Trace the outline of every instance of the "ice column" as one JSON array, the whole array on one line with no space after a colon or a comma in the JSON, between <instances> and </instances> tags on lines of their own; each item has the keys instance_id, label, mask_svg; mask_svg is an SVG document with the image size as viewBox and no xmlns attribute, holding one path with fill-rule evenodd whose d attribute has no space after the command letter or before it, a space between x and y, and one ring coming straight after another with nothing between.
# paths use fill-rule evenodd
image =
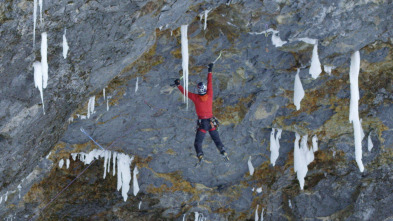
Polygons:
<instances>
[{"instance_id":1,"label":"ice column","mask_svg":"<svg viewBox=\"0 0 393 221\"><path fill-rule=\"evenodd\" d=\"M186 102L187 106L187 110L188 108L188 99L185 98L188 97L188 80L189 68L188 70L189 62L188 43L187 35L187 31L188 25L182 25L181 28L181 45L182 61L183 77L183 81L185 92L183 97L183 101Z\"/></svg>"},{"instance_id":2,"label":"ice column","mask_svg":"<svg viewBox=\"0 0 393 221\"><path fill-rule=\"evenodd\" d=\"M297 110L299 110L301 105L300 106L301 101L303 98L305 94L304 91L299 75L300 69L297 69L297 73L295 77L294 92L294 103L296 107Z\"/></svg>"},{"instance_id":3,"label":"ice column","mask_svg":"<svg viewBox=\"0 0 393 221\"><path fill-rule=\"evenodd\" d=\"M355 153L356 161L358 165L360 171L363 172L364 168L362 161L362 130L360 121L359 116L358 108L359 94L358 79L360 68L360 54L358 50L351 55L350 73L350 88L351 92L350 105L349 121L353 123L354 133Z\"/></svg>"},{"instance_id":4,"label":"ice column","mask_svg":"<svg viewBox=\"0 0 393 221\"><path fill-rule=\"evenodd\" d=\"M275 166L275 163L278 158L279 154L279 149L280 147L279 140L281 137L282 129L277 129L277 135L275 135L275 128L272 128L272 130L270 138L270 147L271 155L270 160L273 166Z\"/></svg>"}]
</instances>

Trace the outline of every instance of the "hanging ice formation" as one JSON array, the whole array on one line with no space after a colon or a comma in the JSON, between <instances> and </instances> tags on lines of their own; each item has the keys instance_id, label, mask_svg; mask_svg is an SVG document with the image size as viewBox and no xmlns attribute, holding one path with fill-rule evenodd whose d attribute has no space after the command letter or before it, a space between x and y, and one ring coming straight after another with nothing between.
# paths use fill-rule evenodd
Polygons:
<instances>
[{"instance_id":1,"label":"hanging ice formation","mask_svg":"<svg viewBox=\"0 0 393 221\"><path fill-rule=\"evenodd\" d=\"M262 187L260 187L256 189L257 193L261 193L262 191Z\"/></svg>"},{"instance_id":2,"label":"hanging ice formation","mask_svg":"<svg viewBox=\"0 0 393 221\"><path fill-rule=\"evenodd\" d=\"M68 169L70 164L70 160L68 159L66 159L66 168Z\"/></svg>"},{"instance_id":3,"label":"hanging ice formation","mask_svg":"<svg viewBox=\"0 0 393 221\"><path fill-rule=\"evenodd\" d=\"M278 158L279 154L279 149L280 147L279 140L281 137L282 129L277 129L277 135L275 135L275 128L272 128L272 130L270 138L270 147L271 155L270 160L273 166L275 166L275 163Z\"/></svg>"},{"instance_id":4,"label":"hanging ice formation","mask_svg":"<svg viewBox=\"0 0 393 221\"><path fill-rule=\"evenodd\" d=\"M39 89L41 97L44 115L45 111L43 97L43 89L47 88L48 74L47 51L47 35L45 31L41 36L42 36L41 45L41 62L37 61L33 63L34 71L34 75L35 87Z\"/></svg>"},{"instance_id":5,"label":"hanging ice formation","mask_svg":"<svg viewBox=\"0 0 393 221\"><path fill-rule=\"evenodd\" d=\"M103 97L105 101L105 96L106 96L105 92L105 88L103 88Z\"/></svg>"},{"instance_id":6,"label":"hanging ice formation","mask_svg":"<svg viewBox=\"0 0 393 221\"><path fill-rule=\"evenodd\" d=\"M185 92L183 97L183 101L186 102L187 106L187 111L188 109L188 99L185 97L188 97L188 80L189 68L188 70L189 62L188 43L187 35L187 31L188 25L182 25L181 28L181 45L182 61L183 77L183 81Z\"/></svg>"},{"instance_id":7,"label":"hanging ice formation","mask_svg":"<svg viewBox=\"0 0 393 221\"><path fill-rule=\"evenodd\" d=\"M330 75L331 75L332 70L335 68L334 66L324 65L324 71Z\"/></svg>"},{"instance_id":8,"label":"hanging ice formation","mask_svg":"<svg viewBox=\"0 0 393 221\"><path fill-rule=\"evenodd\" d=\"M358 50L351 55L350 71L349 76L350 74L350 88L351 92L350 105L349 121L353 123L354 132L355 154L357 163L360 171L363 172L364 168L362 161L362 130L360 121L359 116L358 108L359 94L358 79L360 68L360 54Z\"/></svg>"},{"instance_id":9,"label":"hanging ice formation","mask_svg":"<svg viewBox=\"0 0 393 221\"><path fill-rule=\"evenodd\" d=\"M373 145L371 137L371 132L368 137L368 151L371 151L373 147Z\"/></svg>"},{"instance_id":10,"label":"hanging ice formation","mask_svg":"<svg viewBox=\"0 0 393 221\"><path fill-rule=\"evenodd\" d=\"M202 213L199 214L198 212L195 212L195 216L194 220L197 221L206 221L207 219L207 217L206 219ZM183 218L184 220L184 217Z\"/></svg>"},{"instance_id":11,"label":"hanging ice formation","mask_svg":"<svg viewBox=\"0 0 393 221\"><path fill-rule=\"evenodd\" d=\"M255 221L259 221L258 210L259 205L258 203L255 211Z\"/></svg>"},{"instance_id":12,"label":"hanging ice formation","mask_svg":"<svg viewBox=\"0 0 393 221\"><path fill-rule=\"evenodd\" d=\"M138 91L138 82L139 78L138 76L136 80L135 93Z\"/></svg>"},{"instance_id":13,"label":"hanging ice formation","mask_svg":"<svg viewBox=\"0 0 393 221\"><path fill-rule=\"evenodd\" d=\"M203 14L204 16L204 30L206 30L207 26L207 22L208 12L209 14L210 10L205 10ZM199 17L202 19L202 16Z\"/></svg>"},{"instance_id":14,"label":"hanging ice formation","mask_svg":"<svg viewBox=\"0 0 393 221\"><path fill-rule=\"evenodd\" d=\"M318 49L318 41L317 39L305 38L294 39L296 40L299 40L305 42L305 43L314 45L313 50L311 61L311 64L309 72L311 76L315 79L319 76L322 71L321 66L321 64L319 60Z\"/></svg>"},{"instance_id":15,"label":"hanging ice formation","mask_svg":"<svg viewBox=\"0 0 393 221\"><path fill-rule=\"evenodd\" d=\"M93 97L90 97L88 104L87 114L87 118L90 118L90 115L94 113L95 101L95 96L91 96Z\"/></svg>"},{"instance_id":16,"label":"hanging ice formation","mask_svg":"<svg viewBox=\"0 0 393 221\"><path fill-rule=\"evenodd\" d=\"M62 158L59 162L59 168L62 168L64 164L64 160Z\"/></svg>"},{"instance_id":17,"label":"hanging ice formation","mask_svg":"<svg viewBox=\"0 0 393 221\"><path fill-rule=\"evenodd\" d=\"M136 176L139 172L137 168L137 166L135 166L133 173L133 193L135 197L139 191L139 187L137 179L137 176Z\"/></svg>"},{"instance_id":18,"label":"hanging ice formation","mask_svg":"<svg viewBox=\"0 0 393 221\"><path fill-rule=\"evenodd\" d=\"M301 140L300 144L300 148L299 145L300 135L296 132L296 137L294 145L294 170L297 174L297 178L299 181L300 186L303 191L304 183L304 179L306 175L308 170L307 166L314 160L314 150L308 148L307 143L308 135L304 135Z\"/></svg>"},{"instance_id":19,"label":"hanging ice formation","mask_svg":"<svg viewBox=\"0 0 393 221\"><path fill-rule=\"evenodd\" d=\"M140 210L142 203L142 201L140 201L138 205L138 209Z\"/></svg>"},{"instance_id":20,"label":"hanging ice formation","mask_svg":"<svg viewBox=\"0 0 393 221\"><path fill-rule=\"evenodd\" d=\"M248 166L250 175L252 176L254 172L254 168L251 161L251 157L250 155L248 162Z\"/></svg>"},{"instance_id":21,"label":"hanging ice formation","mask_svg":"<svg viewBox=\"0 0 393 221\"><path fill-rule=\"evenodd\" d=\"M304 91L299 75L300 69L297 69L297 73L295 77L294 90L294 103L296 107L297 110L299 110L301 105L300 106L301 101L303 98L305 94Z\"/></svg>"},{"instance_id":22,"label":"hanging ice formation","mask_svg":"<svg viewBox=\"0 0 393 221\"><path fill-rule=\"evenodd\" d=\"M63 58L66 59L69 48L66 37L66 29L64 30L63 39Z\"/></svg>"},{"instance_id":23,"label":"hanging ice formation","mask_svg":"<svg viewBox=\"0 0 393 221\"><path fill-rule=\"evenodd\" d=\"M264 207L261 212L261 216L260 221L263 221L263 219Z\"/></svg>"},{"instance_id":24,"label":"hanging ice formation","mask_svg":"<svg viewBox=\"0 0 393 221\"><path fill-rule=\"evenodd\" d=\"M95 149L88 153L72 153L71 155L74 161L79 157L80 162L81 160L85 165L91 163L95 159L104 158L104 179L106 176L106 172L110 172L110 166L111 164L110 159L113 158L113 177L116 173L115 170L117 163L117 189L119 192L121 188L121 190L124 201L126 201L128 197L128 192L130 188L131 174L130 166L134 158L133 156L131 157L123 153L113 152L107 150L105 151L99 149Z\"/></svg>"}]
</instances>

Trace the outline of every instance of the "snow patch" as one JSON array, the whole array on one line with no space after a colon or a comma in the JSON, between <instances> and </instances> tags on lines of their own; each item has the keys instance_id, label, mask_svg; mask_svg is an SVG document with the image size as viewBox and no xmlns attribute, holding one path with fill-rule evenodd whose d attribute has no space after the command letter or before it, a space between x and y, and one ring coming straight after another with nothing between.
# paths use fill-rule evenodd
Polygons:
<instances>
[{"instance_id":1,"label":"snow patch","mask_svg":"<svg viewBox=\"0 0 393 221\"><path fill-rule=\"evenodd\" d=\"M181 28L181 45L182 61L183 77L183 81L185 92L183 97L183 101L187 104L187 111L188 109L188 99L185 98L188 97L188 80L189 68L188 70L189 62L188 43L187 35L187 31L188 25L182 25Z\"/></svg>"},{"instance_id":2,"label":"snow patch","mask_svg":"<svg viewBox=\"0 0 393 221\"><path fill-rule=\"evenodd\" d=\"M254 172L254 168L251 161L251 157L250 155L248 162L248 166L250 175L252 176Z\"/></svg>"},{"instance_id":3,"label":"snow patch","mask_svg":"<svg viewBox=\"0 0 393 221\"><path fill-rule=\"evenodd\" d=\"M350 88L351 92L350 105L349 121L353 123L354 133L355 153L356 161L358 165L360 171L363 172L364 168L362 161L362 132L361 123L359 117L358 106L359 98L359 92L358 79L360 68L360 54L358 50L351 55L350 71L349 76L350 74Z\"/></svg>"},{"instance_id":4,"label":"snow patch","mask_svg":"<svg viewBox=\"0 0 393 221\"><path fill-rule=\"evenodd\" d=\"M297 69L297 73L295 77L294 90L294 103L296 107L297 110L299 110L301 106L300 104L305 94L301 81L299 75L300 69Z\"/></svg>"},{"instance_id":5,"label":"snow patch","mask_svg":"<svg viewBox=\"0 0 393 221\"><path fill-rule=\"evenodd\" d=\"M270 138L270 147L271 155L270 160L273 166L275 166L275 163L278 158L279 154L279 149L280 147L279 140L281 137L282 129L277 129L277 135L275 135L275 128L272 128L272 130Z\"/></svg>"}]
</instances>

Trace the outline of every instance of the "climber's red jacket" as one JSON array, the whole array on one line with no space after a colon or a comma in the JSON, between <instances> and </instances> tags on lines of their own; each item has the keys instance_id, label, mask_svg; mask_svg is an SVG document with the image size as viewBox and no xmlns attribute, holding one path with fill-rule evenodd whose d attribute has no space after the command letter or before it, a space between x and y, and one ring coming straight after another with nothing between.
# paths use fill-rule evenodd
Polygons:
<instances>
[{"instance_id":1,"label":"climber's red jacket","mask_svg":"<svg viewBox=\"0 0 393 221\"><path fill-rule=\"evenodd\" d=\"M188 93L188 98L192 100L194 103L196 111L197 114L199 119L209 119L213 117L212 109L213 97L212 76L212 72L208 72L207 83L207 92L205 95L201 95L189 92ZM179 84L178 89L184 94L186 90L180 85Z\"/></svg>"}]
</instances>

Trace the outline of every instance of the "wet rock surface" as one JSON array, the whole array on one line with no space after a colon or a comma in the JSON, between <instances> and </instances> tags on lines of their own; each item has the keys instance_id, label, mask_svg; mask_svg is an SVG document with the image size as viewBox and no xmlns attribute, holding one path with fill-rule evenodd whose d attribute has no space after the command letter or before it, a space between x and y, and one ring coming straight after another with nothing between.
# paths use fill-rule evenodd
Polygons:
<instances>
[{"instance_id":1,"label":"wet rock surface","mask_svg":"<svg viewBox=\"0 0 393 221\"><path fill-rule=\"evenodd\" d=\"M62 1L44 2L42 24L38 15L34 46L33 41L33 2L21 0L0 3L1 60L0 65L1 78L0 145L2 152L0 163L0 215L1 219L78 220L193 220L197 211L209 220L253 220L257 204L259 216L264 207L264 220L385 220L392 219L393 119L392 86L393 24L391 14L393 4L389 1L354 2L350 1L299 1L295 3L280 1ZM219 132L231 160L229 165L223 161L210 137L206 136L203 147L206 160L201 168L193 168L197 160L193 146L196 120L192 101L187 109L178 90L168 85L181 76L182 63L180 27L188 23L191 93L199 81L206 81L207 65L221 55L213 69L214 114L221 122ZM104 179L103 158L89 166L71 157L71 153L88 152L99 147L80 131L81 127L104 148L134 156L131 168L138 167L140 192L135 197L130 189L126 202L116 188L117 177L110 174ZM350 54L359 49L361 58L359 113L365 135L363 142L363 161L366 170L361 174L356 164L352 124L348 120L350 96L349 75ZM293 165L295 132L309 136L308 146L312 146L311 137L317 134L319 147L314 160L308 167L304 190L300 188ZM41 35L44 31L48 33L49 82L44 91L45 116L38 90L34 86L33 62L41 60L40 47ZM309 73L313 47L298 38L318 39L318 52L323 71L316 80ZM270 135L272 128L282 128L279 156L274 167L270 164ZM298 111L293 103L294 80L298 67L305 94ZM287 43L280 47L273 46L271 33L263 34L269 28L279 31L278 36ZM62 57L62 38L65 29L70 50L66 59ZM86 119L88 100L95 95L95 108L90 118ZM206 31L201 16L205 10L209 10ZM256 173L250 175L247 163L250 157ZM56 195L83 171L81 176L61 194ZM370 151L366 148L369 134L375 147ZM70 161L69 168L58 166L61 159ZM334 66L330 75L324 65ZM262 192L254 191L261 186Z\"/></svg>"}]
</instances>

